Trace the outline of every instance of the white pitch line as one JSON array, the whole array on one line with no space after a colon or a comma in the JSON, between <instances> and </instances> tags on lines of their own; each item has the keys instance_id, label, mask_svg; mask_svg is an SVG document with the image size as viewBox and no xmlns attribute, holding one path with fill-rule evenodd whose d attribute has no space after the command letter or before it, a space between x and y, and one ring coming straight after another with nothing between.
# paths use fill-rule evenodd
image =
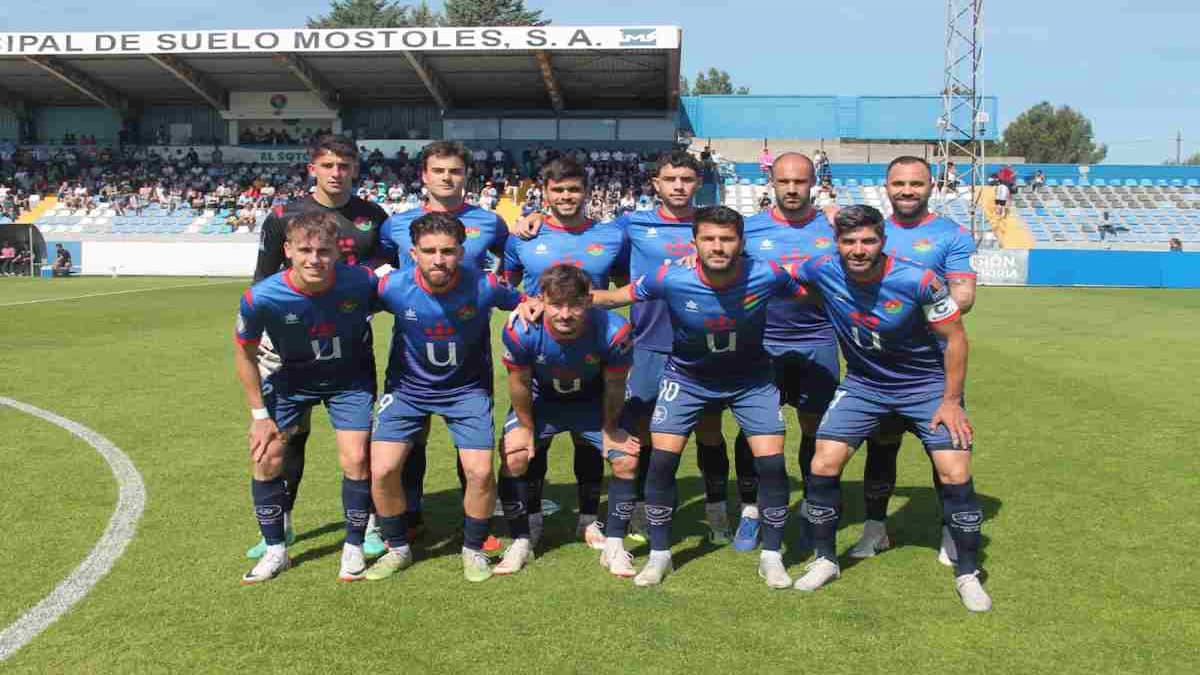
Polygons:
<instances>
[{"instance_id":1,"label":"white pitch line","mask_svg":"<svg viewBox=\"0 0 1200 675\"><path fill-rule=\"evenodd\" d=\"M0 662L5 661L67 612L89 592L110 570L135 534L137 524L144 510L146 494L142 477L128 456L104 436L82 425L48 411L5 397L0 396L0 405L6 405L61 427L89 444L104 457L117 481L119 489L117 504L104 533L85 559L73 572L57 585L51 593L0 633Z\"/></svg>"},{"instance_id":2,"label":"white pitch line","mask_svg":"<svg viewBox=\"0 0 1200 675\"><path fill-rule=\"evenodd\" d=\"M40 299L7 303L0 303L0 307L7 307L34 304L82 299L107 296L149 292L176 289L191 288L236 283L246 283L243 279L199 283L126 290L87 294L74 296Z\"/></svg>"}]
</instances>

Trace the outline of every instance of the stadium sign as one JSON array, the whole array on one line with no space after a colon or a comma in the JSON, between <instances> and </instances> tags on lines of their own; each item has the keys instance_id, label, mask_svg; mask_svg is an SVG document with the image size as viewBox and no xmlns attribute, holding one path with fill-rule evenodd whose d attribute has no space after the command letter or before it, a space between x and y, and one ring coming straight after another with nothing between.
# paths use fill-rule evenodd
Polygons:
<instances>
[{"instance_id":1,"label":"stadium sign","mask_svg":"<svg viewBox=\"0 0 1200 675\"><path fill-rule=\"evenodd\" d=\"M0 33L0 55L47 56L169 54L213 54L269 52L346 52L515 50L654 49L677 49L680 45L680 29L672 26L626 27L592 26L586 27L541 26L537 27L485 27L241 30L53 33Z\"/></svg>"},{"instance_id":2,"label":"stadium sign","mask_svg":"<svg viewBox=\"0 0 1200 675\"><path fill-rule=\"evenodd\" d=\"M971 257L971 267L977 272L977 281L979 285L992 286L996 285L1021 286L1027 284L1028 274L1028 250L1009 249L985 251L977 253Z\"/></svg>"}]
</instances>

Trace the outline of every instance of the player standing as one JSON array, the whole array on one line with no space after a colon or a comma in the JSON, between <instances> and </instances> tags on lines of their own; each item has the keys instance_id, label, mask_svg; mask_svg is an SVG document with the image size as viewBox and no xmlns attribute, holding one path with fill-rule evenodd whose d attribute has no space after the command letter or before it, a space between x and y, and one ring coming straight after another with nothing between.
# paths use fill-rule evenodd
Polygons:
<instances>
[{"instance_id":1,"label":"player standing","mask_svg":"<svg viewBox=\"0 0 1200 675\"><path fill-rule=\"evenodd\" d=\"M406 511L405 462L417 441L426 435L431 414L443 417L450 431L464 476L464 543L462 555L466 580L479 583L493 574L482 551L496 497L492 455L495 439L492 415L491 366L488 356L489 322L492 307L513 310L522 296L492 274L462 263L467 232L462 222L450 212L430 212L414 220L409 227L413 241L410 252L416 266L387 275L379 284L379 305L396 317L387 371L386 392L381 398L371 445L372 490L380 527L390 550L367 571L366 579L385 579L411 564Z\"/></svg>"},{"instance_id":2,"label":"player standing","mask_svg":"<svg viewBox=\"0 0 1200 675\"><path fill-rule=\"evenodd\" d=\"M982 518L970 471L972 429L962 404L968 352L967 338L958 307L944 282L933 270L884 253L886 241L883 215L870 206L854 206L841 210L835 218L838 254L813 260L799 267L799 277L821 293L847 362L847 373L821 422L809 479L805 516L810 524L817 557L794 585L799 590L814 591L840 575L836 552L836 536L841 510L840 474L860 442L874 433L883 419L896 415L922 441L941 482L943 515L958 550L955 585L964 605L971 611L988 611L992 602L978 580L977 556Z\"/></svg>"},{"instance_id":3,"label":"player standing","mask_svg":"<svg viewBox=\"0 0 1200 675\"><path fill-rule=\"evenodd\" d=\"M489 251L499 259L503 254L509 229L499 214L465 203L465 190L472 153L459 142L435 141L425 146L420 154L421 180L428 192L428 201L420 208L399 212L388 218L381 229L380 246L385 258L398 270L407 271L413 267L413 258L407 253L412 246L411 227L415 220L429 213L441 212L453 214L464 224L466 235L461 265L478 270L485 267ZM422 503L428 429L413 441L404 472L406 484L409 527L416 529L422 524ZM486 340L482 347L490 360L490 340ZM491 376L487 376L487 390L492 391Z\"/></svg>"},{"instance_id":4,"label":"player standing","mask_svg":"<svg viewBox=\"0 0 1200 675\"><path fill-rule=\"evenodd\" d=\"M313 213L331 213L337 222L336 248L343 262L352 265L366 264L372 266L381 263L378 251L380 228L388 216L378 205L353 196L353 187L359 172L358 155L353 143L345 137L326 135L316 139L309 149L308 175L314 179L314 190L303 199L274 209L262 224L254 281L261 281L290 266L285 250L287 225L296 216ZM310 417L306 412L299 421L297 429L286 438L283 459L283 477L285 485L284 520L287 542L293 542L292 512L304 471L305 450L310 428ZM282 365L268 334L259 345L258 360L260 376L265 380ZM369 528L363 550L371 557L384 553L383 543L374 528ZM266 550L266 541L261 539L245 554L252 559L259 559ZM373 337L368 330L368 354Z\"/></svg>"},{"instance_id":5,"label":"player standing","mask_svg":"<svg viewBox=\"0 0 1200 675\"><path fill-rule=\"evenodd\" d=\"M974 306L976 291L976 274L971 267L970 258L977 248L969 232L953 221L930 212L929 201L934 186L928 162L918 157L904 156L892 160L887 171L887 193L894 213L886 222L887 247L890 255L911 259L931 269L948 284L951 295L963 315ZM886 523L889 500L895 489L897 473L897 460L904 429L895 419L882 423L878 433L868 440L864 482L866 520L862 537L851 549L849 555L858 558L869 557L890 546ZM954 540L947 523L943 525L938 561L950 567L955 556ZM933 472L934 485L938 486L938 472Z\"/></svg>"},{"instance_id":6,"label":"player standing","mask_svg":"<svg viewBox=\"0 0 1200 675\"><path fill-rule=\"evenodd\" d=\"M658 585L671 570L670 529L676 502L676 475L682 451L702 412L719 412L728 406L747 436L759 477L758 504L765 527L758 571L771 588L784 588L791 585L780 554L790 492L783 451L785 427L769 358L762 344L768 299L773 296L804 297L805 291L789 273L776 265L743 256L744 223L741 215L725 206L698 209L693 227L698 266L694 269L664 263L651 275L638 277L637 283L620 289L593 292L598 305L609 306L657 300L665 305L673 331L671 355L666 359L650 426L652 445L645 491L651 550L647 564L634 579L637 586Z\"/></svg>"},{"instance_id":7,"label":"player standing","mask_svg":"<svg viewBox=\"0 0 1200 675\"><path fill-rule=\"evenodd\" d=\"M524 290L529 296L541 293L540 277L552 267L561 264L572 265L583 271L595 288L607 288L615 267L627 268L628 252L624 229L612 223L594 223L584 212L588 188L586 171L570 156L551 161L542 170L546 199L551 212L535 235L527 240L510 236L506 245L503 266L505 275L511 285L517 286L524 280ZM572 433L579 514L576 533L594 548L603 549L605 538L597 520L604 468L601 450L578 433ZM532 544L536 546L543 530L541 504L547 468L547 452L538 451L533 457L525 477L529 484L528 513Z\"/></svg>"},{"instance_id":8,"label":"player standing","mask_svg":"<svg viewBox=\"0 0 1200 675\"><path fill-rule=\"evenodd\" d=\"M631 557L624 549L625 528L633 510L638 440L619 427L624 398L626 376L631 360L631 326L620 314L592 308L590 275L571 264L557 263L542 273L539 278L544 320L541 324L507 326L503 339L512 407L506 419L499 493L514 541L494 570L496 574L514 574L533 556L528 507L539 497L531 493L528 473L532 460L548 453L553 436L565 431L579 438L598 457L607 456L613 464L614 477L610 483L607 541L601 533L601 563L616 576L634 576Z\"/></svg>"},{"instance_id":9,"label":"player standing","mask_svg":"<svg viewBox=\"0 0 1200 675\"><path fill-rule=\"evenodd\" d=\"M338 263L338 220L330 213L313 211L292 218L287 225L285 252L292 266L255 284L242 297L236 331L235 367L251 408L250 451L253 462L252 494L257 518L266 546L256 565L241 580L248 585L272 579L289 566L284 516L289 501L283 471L286 439L300 428L313 406L324 403L334 425L343 474L342 497L347 529L338 579L353 581L363 578L365 563L362 545L371 505L368 457L371 412L376 389L368 319L374 305L376 278L368 269ZM264 333L271 336L280 365L265 378L261 378L257 357Z\"/></svg>"}]
</instances>

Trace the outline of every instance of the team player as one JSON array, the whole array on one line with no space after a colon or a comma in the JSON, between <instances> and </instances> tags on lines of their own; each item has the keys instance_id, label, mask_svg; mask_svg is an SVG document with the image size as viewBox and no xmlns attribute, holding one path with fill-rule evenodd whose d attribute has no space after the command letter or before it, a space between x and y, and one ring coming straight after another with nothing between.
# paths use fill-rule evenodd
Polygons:
<instances>
[{"instance_id":1,"label":"team player","mask_svg":"<svg viewBox=\"0 0 1200 675\"><path fill-rule=\"evenodd\" d=\"M388 216L379 206L353 195L353 185L359 173L358 155L353 142L342 136L323 135L316 140L309 149L308 175L314 179L313 191L303 199L290 202L284 207L276 207L263 223L254 277L255 282L268 278L291 264L285 253L287 224L295 217L311 213L329 213L335 217L337 225L337 250L343 262L352 265L375 265L381 263L379 252L380 228ZM283 476L285 487L284 518L286 537L289 544L294 538L291 515L304 470L305 446L309 436L310 420L307 413L299 420L297 429L286 438L283 454ZM264 380L280 367L280 360L274 349L269 335L264 335L259 345L258 360L260 375ZM374 528L369 528L363 549L372 558L384 552L383 542ZM266 550L266 541L261 540L247 551L247 557L258 560Z\"/></svg>"},{"instance_id":2,"label":"team player","mask_svg":"<svg viewBox=\"0 0 1200 675\"><path fill-rule=\"evenodd\" d=\"M929 165L919 157L901 156L889 163L886 190L894 213L886 222L887 250L890 255L908 258L924 265L944 279L961 313L966 314L975 304L976 275L970 264L970 258L977 248L969 232L953 221L929 212L929 200L934 186ZM893 419L883 422L879 432L868 441L864 481L864 494L866 517L862 538L850 551L851 557L869 557L890 546L886 523L888 504L896 485L897 459L904 428ZM955 555L954 541L948 524L944 524L938 558L943 565L952 566ZM933 477L936 487L939 473L934 470Z\"/></svg>"},{"instance_id":3,"label":"team player","mask_svg":"<svg viewBox=\"0 0 1200 675\"><path fill-rule=\"evenodd\" d=\"M821 293L847 363L847 372L818 428L816 453L811 465L804 514L809 522L817 557L794 585L799 590L814 591L840 575L836 552L836 535L841 513L840 474L858 445L875 431L884 418L895 415L922 441L940 478L943 514L957 548L955 586L965 606L972 611L988 611L992 602L978 580L977 556L982 518L969 468L973 431L962 404L968 346L958 307L944 281L931 269L882 252L887 244L883 216L870 206L854 206L841 210L835 218L838 255L820 257L798 267L799 278Z\"/></svg>"},{"instance_id":4,"label":"team player","mask_svg":"<svg viewBox=\"0 0 1200 675\"><path fill-rule=\"evenodd\" d=\"M668 263L622 289L593 292L598 305L611 306L655 300L665 303L672 329L672 351L665 364L650 427L652 443L645 491L651 550L648 562L635 578L636 586L658 585L671 570L670 529L676 502L676 474L684 445L702 412L718 412L729 406L748 440L759 477L758 504L765 525L758 572L773 589L792 585L779 554L788 511L789 487L783 451L785 427L768 354L762 344L769 297L803 298L805 291L784 268L743 255L744 221L739 213L720 205L697 210L693 227L698 266L694 269Z\"/></svg>"},{"instance_id":5,"label":"team player","mask_svg":"<svg viewBox=\"0 0 1200 675\"><path fill-rule=\"evenodd\" d=\"M662 264L675 262L690 256L695 252L692 229L693 199L701 183L702 167L696 158L684 151L674 151L660 156L656 162L653 186L662 204L654 211L636 211L615 220L615 225L624 230L629 242L628 268L631 278L654 274ZM650 447L649 426L666 360L672 349L672 330L665 303L657 300L636 304L631 311L631 320L634 327L634 361L627 383L626 415L638 434L643 447ZM723 466L713 467L707 464L701 467L705 475L720 476L717 480L706 479L706 516L710 529L709 539L715 543L727 543L730 539L725 499L728 465L727 452L721 430L720 411L702 415L696 429L698 457L712 457L723 462ZM640 456L636 506L631 529L637 537L644 529L644 484L649 454L643 451ZM523 223L534 229L542 221L535 215Z\"/></svg>"},{"instance_id":6,"label":"team player","mask_svg":"<svg viewBox=\"0 0 1200 675\"><path fill-rule=\"evenodd\" d=\"M282 469L287 438L296 433L314 405L325 404L335 430L343 476L342 497L347 529L338 579L353 581L364 578L365 562L362 547L371 504L367 450L376 388L368 320L374 304L376 280L371 270L338 263L338 219L330 212L312 211L293 217L287 225L285 251L291 266L253 285L242 297L237 323L235 359L236 370L251 408L250 451L253 463L252 495L256 514L266 546L263 554L241 582L249 584L271 580L290 565L286 544L284 513L289 500ZM280 366L262 379L256 360L263 335L270 335Z\"/></svg>"},{"instance_id":7,"label":"team player","mask_svg":"<svg viewBox=\"0 0 1200 675\"><path fill-rule=\"evenodd\" d=\"M444 418L455 444L464 477L464 544L462 552L465 578L473 582L485 581L492 573L482 549L496 497L491 451L495 440L492 417L491 366L486 349L491 308L514 309L522 296L494 275L464 263L465 225L450 212L430 212L414 220L409 227L413 241L409 252L416 265L388 275L379 284L379 306L396 316L387 372L386 392L381 398L371 445L372 490L380 527L389 549L365 575L370 580L384 579L412 564L406 518L405 461L417 440L425 436L431 414Z\"/></svg>"},{"instance_id":8,"label":"team player","mask_svg":"<svg viewBox=\"0 0 1200 675\"><path fill-rule=\"evenodd\" d=\"M442 212L454 214L464 225L466 234L462 264L478 270L485 266L489 252L497 258L502 257L508 233L507 226L499 214L465 203L465 189L471 157L470 152L460 142L436 141L425 146L420 155L421 179L428 192L428 201L422 207L393 214L383 225L380 236L380 246L384 257L399 270L410 270L414 263L408 253L412 245L411 228L413 222L427 213ZM408 495L409 525L417 529L422 523L421 511L426 460L427 431L414 441L404 473ZM482 347L490 357L490 339ZM490 376L486 387L491 390Z\"/></svg>"},{"instance_id":9,"label":"team player","mask_svg":"<svg viewBox=\"0 0 1200 675\"><path fill-rule=\"evenodd\" d=\"M514 541L494 570L497 575L518 572L533 556L528 508L537 497L531 493L527 473L533 460L548 453L553 436L566 431L581 438L598 457L602 449L612 463L614 476L610 483L607 540L602 539L601 564L618 576L632 576L635 572L623 544L626 526L632 512L639 442L618 425L623 406L626 375L631 361L631 326L621 315L592 307L590 275L568 262L550 266L539 278L543 309L543 323L528 325L519 322L507 327L503 335L504 355L512 407L506 419L499 493Z\"/></svg>"},{"instance_id":10,"label":"team player","mask_svg":"<svg viewBox=\"0 0 1200 675\"><path fill-rule=\"evenodd\" d=\"M817 425L837 387L840 369L835 335L824 311L813 303L798 303L785 299L772 299L768 304L763 341L774 367L776 385L781 394L781 402L795 408L802 433L799 456L800 471L806 476L814 451ZM815 169L810 159L800 153L785 153L776 158L771 173L771 183L775 196L775 206L747 219L745 224L746 254L789 269L832 251L835 237L831 226L825 215L813 207L809 196L815 181ZM739 550L752 550L757 544L759 524L756 502L756 482L750 449L743 434L739 434L735 447L738 482L743 508L733 545Z\"/></svg>"},{"instance_id":11,"label":"team player","mask_svg":"<svg viewBox=\"0 0 1200 675\"><path fill-rule=\"evenodd\" d=\"M524 279L524 291L531 296L541 293L540 277L553 266L567 264L579 268L596 288L608 288L610 276L618 264L625 268L628 255L624 230L612 223L594 223L584 212L587 196L587 173L571 156L550 161L542 170L546 199L550 212L535 235L528 240L510 236L506 245L503 263L504 274L512 286L519 286ZM594 548L603 548L605 537L597 520L604 468L600 449L578 433L572 433L579 513L576 533ZM536 546L543 528L541 502L547 467L547 453L538 451L533 457L525 477L529 483L528 515L532 542Z\"/></svg>"}]
</instances>

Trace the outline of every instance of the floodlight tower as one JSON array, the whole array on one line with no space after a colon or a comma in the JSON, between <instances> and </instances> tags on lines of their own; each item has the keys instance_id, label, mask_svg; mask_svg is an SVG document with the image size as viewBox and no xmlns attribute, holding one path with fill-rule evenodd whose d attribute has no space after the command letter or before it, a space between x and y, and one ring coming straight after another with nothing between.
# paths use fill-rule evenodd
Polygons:
<instances>
[{"instance_id":1,"label":"floodlight tower","mask_svg":"<svg viewBox=\"0 0 1200 675\"><path fill-rule=\"evenodd\" d=\"M970 185L972 198L968 206L971 232L978 242L986 219L978 204L977 192L974 188L985 184L984 134L989 120L983 104L983 0L946 0L946 31L943 100L943 112L937 123L940 132L936 162L939 180L946 175L947 163L955 162L959 184ZM958 199L956 194L943 195L943 199Z\"/></svg>"}]
</instances>

